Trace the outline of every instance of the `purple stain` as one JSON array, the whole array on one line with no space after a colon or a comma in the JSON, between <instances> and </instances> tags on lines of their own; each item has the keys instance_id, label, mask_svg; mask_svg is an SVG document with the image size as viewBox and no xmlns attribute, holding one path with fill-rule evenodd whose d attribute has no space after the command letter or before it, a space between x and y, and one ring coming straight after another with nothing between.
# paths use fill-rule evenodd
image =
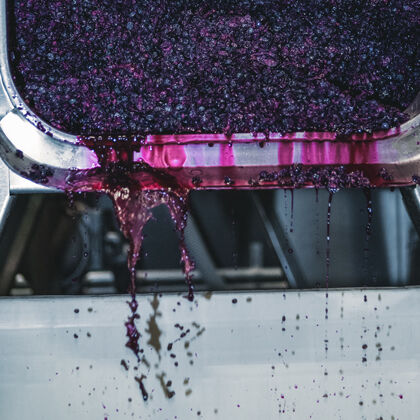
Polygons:
<instances>
[{"instance_id":1,"label":"purple stain","mask_svg":"<svg viewBox=\"0 0 420 420\"><path fill-rule=\"evenodd\" d=\"M143 383L144 379L148 379L147 378L145 375L141 375L141 377L135 377L135 381L139 384L140 392L141 390L142 396L144 401L147 401L149 397L148 393Z\"/></svg>"},{"instance_id":2,"label":"purple stain","mask_svg":"<svg viewBox=\"0 0 420 420\"><path fill-rule=\"evenodd\" d=\"M129 369L127 362L123 359L122 359L120 363L121 367L122 365L127 372Z\"/></svg>"},{"instance_id":3,"label":"purple stain","mask_svg":"<svg viewBox=\"0 0 420 420\"><path fill-rule=\"evenodd\" d=\"M135 320L139 318L139 315L136 313L137 309L137 304L136 299L133 293L132 299L128 304L131 310L131 314L128 319L125 323L126 331L126 335L128 339L125 346L131 349L136 356L138 361L140 361L140 349L139 344L140 334L135 324Z\"/></svg>"}]
</instances>

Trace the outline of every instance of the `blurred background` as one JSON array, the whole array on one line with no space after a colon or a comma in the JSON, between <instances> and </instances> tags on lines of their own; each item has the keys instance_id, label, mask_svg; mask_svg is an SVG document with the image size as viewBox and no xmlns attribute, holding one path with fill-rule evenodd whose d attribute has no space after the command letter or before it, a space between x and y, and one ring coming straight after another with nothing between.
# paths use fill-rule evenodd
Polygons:
<instances>
[{"instance_id":1,"label":"blurred background","mask_svg":"<svg viewBox=\"0 0 420 420\"><path fill-rule=\"evenodd\" d=\"M191 193L189 223L186 232L187 245L196 263L194 278L196 290L228 290L302 288L322 288L326 286L326 269L328 192L324 190L269 190L265 191L195 191ZM128 244L119 230L110 199L105 195L75 194L72 200L64 194L17 195L15 206L0 240L0 295L62 294L93 294L126 293L128 286L128 274L126 262ZM329 287L396 286L419 284L420 248L419 236L407 212L400 190L372 190L372 234L367 233L368 207L366 194L360 190L342 190L333 195L331 212L330 268ZM137 288L139 292L186 291L186 286L179 262L178 237L167 209L162 206L153 210L154 217L145 228L142 255L137 267Z\"/></svg>"}]
</instances>

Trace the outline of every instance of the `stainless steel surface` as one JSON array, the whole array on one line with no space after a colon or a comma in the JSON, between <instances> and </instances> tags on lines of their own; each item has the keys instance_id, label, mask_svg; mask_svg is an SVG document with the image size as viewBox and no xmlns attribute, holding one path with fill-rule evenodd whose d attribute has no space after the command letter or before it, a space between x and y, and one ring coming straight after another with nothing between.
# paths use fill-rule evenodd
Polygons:
<instances>
[{"instance_id":1,"label":"stainless steel surface","mask_svg":"<svg viewBox=\"0 0 420 420\"><path fill-rule=\"evenodd\" d=\"M417 185L416 187L401 188L401 192L408 214L409 214L413 224L420 236L420 189Z\"/></svg>"},{"instance_id":2,"label":"stainless steel surface","mask_svg":"<svg viewBox=\"0 0 420 420\"><path fill-rule=\"evenodd\" d=\"M195 263L196 267L200 268L201 272L205 273L206 285L209 290L223 290L225 285L223 277L218 272L215 264L207 247L204 239L193 216L190 214L188 217L188 222L185 231L185 242Z\"/></svg>"},{"instance_id":3,"label":"stainless steel surface","mask_svg":"<svg viewBox=\"0 0 420 420\"><path fill-rule=\"evenodd\" d=\"M385 258L383 262L387 274L386 277L390 286L400 286L412 283L418 284L418 268L413 270L413 265L419 261L419 249L416 245L419 238L407 208L399 192L383 191L379 196L378 206L381 210L378 213L380 220L380 232L382 237L381 244L384 250Z\"/></svg>"},{"instance_id":4,"label":"stainless steel surface","mask_svg":"<svg viewBox=\"0 0 420 420\"><path fill-rule=\"evenodd\" d=\"M163 295L154 312L150 294L139 297L140 314L139 326L149 368L143 363L136 372L133 354L126 348L123 322L128 313L127 297L9 298L0 300L0 417L8 420L44 419L79 419L79 420L136 418L136 419L383 419L415 420L420 410L420 289L330 290L328 295L329 318L325 319L326 292L280 292L199 295L193 305L177 295ZM148 377L143 381L150 395L149 401L144 403L134 377L144 374ZM173 325L177 323L192 331L183 339L175 343L171 351L165 350L168 343L176 339L181 332ZM165 374L164 381L171 381L175 397L167 399L157 376ZM148 326L154 319L161 336L154 335L152 342ZM127 373L120 364L121 359L126 359L130 368ZM156 347L156 336L162 347Z\"/></svg>"},{"instance_id":5,"label":"stainless steel surface","mask_svg":"<svg viewBox=\"0 0 420 420\"><path fill-rule=\"evenodd\" d=\"M55 187L65 187L67 177L71 172L71 168L82 168L87 169L93 167L97 162L96 156L87 148L77 146L49 137L27 121L28 120L15 109L7 113L0 121L0 152L4 160L12 170L28 178L35 165L42 166L51 170L53 174L48 185ZM16 154L17 150L23 152L23 159L19 158ZM40 182L41 180L35 178L31 180Z\"/></svg>"},{"instance_id":6,"label":"stainless steel surface","mask_svg":"<svg viewBox=\"0 0 420 420\"><path fill-rule=\"evenodd\" d=\"M267 234L270 239L271 244L277 256L279 262L284 271L286 278L291 288L299 288L298 279L302 282L302 276L296 263L291 258L286 256L288 249L292 249L288 245L286 229L276 229L275 222L272 217L270 217L264 204L259 196L253 193L252 197L255 205L264 225Z\"/></svg>"},{"instance_id":7,"label":"stainless steel surface","mask_svg":"<svg viewBox=\"0 0 420 420\"><path fill-rule=\"evenodd\" d=\"M7 167L8 172L10 193L13 195L18 194L23 194L46 193L53 193L62 192L62 191L53 187L48 187L41 184L38 184L23 177L12 171Z\"/></svg>"},{"instance_id":8,"label":"stainless steel surface","mask_svg":"<svg viewBox=\"0 0 420 420\"><path fill-rule=\"evenodd\" d=\"M0 295L7 295L16 273L21 259L24 253L29 238L37 221L38 212L40 208L42 200L40 196L35 195L30 197L28 201L28 208L27 217L20 221L8 242L8 255L5 261L0 267Z\"/></svg>"},{"instance_id":9,"label":"stainless steel surface","mask_svg":"<svg viewBox=\"0 0 420 420\"><path fill-rule=\"evenodd\" d=\"M13 205L14 197L11 196L9 186L9 173L10 173L9 169L4 162L0 160L0 236L2 232L10 211Z\"/></svg>"},{"instance_id":10,"label":"stainless steel surface","mask_svg":"<svg viewBox=\"0 0 420 420\"><path fill-rule=\"evenodd\" d=\"M398 190L378 189L372 191L372 233L368 237L366 233L366 225L368 221L366 196L361 190L342 190L333 195L331 211L329 283L333 287L352 287L366 285L373 286L377 284L397 285L418 284L418 272L412 267L419 259L419 252L416 248L418 238ZM328 192L324 190L318 191L294 190L292 199L291 191L274 191L274 202L266 207L266 212L270 211L269 221L276 226L274 237L281 241L281 248L286 262L282 262L282 266L288 266L298 280L298 288L308 288L324 284L326 275L327 223Z\"/></svg>"},{"instance_id":11,"label":"stainless steel surface","mask_svg":"<svg viewBox=\"0 0 420 420\"><path fill-rule=\"evenodd\" d=\"M208 148L208 141L225 142L230 140L224 136L166 136L164 141L171 144L162 144L163 136L149 136L146 141L148 147L143 147L140 153L135 153L134 160L144 160L153 167L163 169L170 173L182 184L191 186L191 178L195 175L202 175L203 181L200 188L227 188L224 182L225 171L230 168L229 176L234 175L236 182L235 187L249 187L248 180L253 177L257 177L261 170L274 170L280 166L294 164L313 165L304 152L303 133L298 133L293 139L284 141L277 135L272 135L270 141L263 149L254 140L265 140L262 134L255 139L247 135L233 135L230 150L231 160L224 159L226 152L226 144L218 144L212 148ZM89 149L77 143L76 137L54 129L35 115L28 108L20 97L11 77L8 60L6 0L0 0L0 70L1 78L0 101L0 154L10 168L20 174L37 182L43 181L35 178L31 174L32 165L42 165L54 173L48 177L48 185L54 187L64 187L72 168L83 170L98 166L96 155ZM420 173L420 154L418 148L420 136L420 114L414 115L418 111L416 102L410 108L414 118L401 127L401 133L389 138L378 140L352 142L352 153L331 153L332 145L349 144L336 139L311 142L317 150L312 156L324 156L321 160L320 165L352 165L352 168L362 165L376 177L381 167L386 168L393 176L393 182L382 180L382 184L410 185L412 175ZM293 157L283 158L282 152L285 142L293 145ZM185 160L168 158L173 152L176 147L185 155ZM365 149L368 144L374 144L374 150L367 154ZM20 159L15 153L19 150L23 153L24 159Z\"/></svg>"}]
</instances>

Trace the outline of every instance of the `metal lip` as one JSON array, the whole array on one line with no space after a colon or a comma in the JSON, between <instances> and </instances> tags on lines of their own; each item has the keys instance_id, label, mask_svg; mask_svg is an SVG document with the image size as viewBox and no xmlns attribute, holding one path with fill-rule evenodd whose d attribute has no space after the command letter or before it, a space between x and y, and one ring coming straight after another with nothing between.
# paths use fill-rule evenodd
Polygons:
<instances>
[{"instance_id":1,"label":"metal lip","mask_svg":"<svg viewBox=\"0 0 420 420\"><path fill-rule=\"evenodd\" d=\"M344 287L340 288L336 287L330 288L305 288L295 289L291 288L287 289L241 290L221 290L211 291L211 295L210 299L214 297L228 298L233 295L233 297L242 297L251 295L255 296L262 295L262 296L274 293L280 295L286 294L289 295L298 295L305 294L318 295L325 298L325 292L334 293L352 293L356 294L363 293L386 292L395 293L415 292L420 289L419 285L402 285L404 286L368 287ZM88 301L96 299L104 299L110 301L112 300L119 301L129 295L121 294L93 294L91 295L43 295L15 296L0 296L0 302L21 300L30 301L50 301L53 299L59 301L70 301L76 298L79 301ZM184 296L186 292L179 292L169 291L163 294L170 299ZM208 291L197 291L193 294L198 298L208 300ZM152 298L156 295L151 292L144 292L138 295L142 298Z\"/></svg>"},{"instance_id":2,"label":"metal lip","mask_svg":"<svg viewBox=\"0 0 420 420\"><path fill-rule=\"evenodd\" d=\"M268 140L266 135L245 133L229 136L218 134L150 135L143 139L140 152L134 153L134 161L145 161L154 168L162 169L170 173L184 186L198 188L191 183L191 178L197 175L204 179L199 188L250 188L248 180L256 176L262 171L268 171L296 164L307 166L347 166L352 169L364 166L377 171L382 167L392 173L393 181L382 180L378 185L412 185L412 176L420 174L420 95L418 95L408 110L412 118L398 128L391 129L386 132L377 132L370 134L355 134L342 139L334 133L322 132L307 132L282 134L270 133ZM14 84L9 63L7 23L7 0L0 0L0 153L7 165L16 173L35 182L58 188L68 188L68 178L75 170L86 171L99 166L97 155L80 142L77 136L58 130L41 119L26 105ZM243 180L228 187L224 181L225 174ZM309 143L314 150L313 155L319 157L313 161L304 153ZM167 158L177 147L182 158ZM375 151L363 157L364 150L368 147ZM121 136L102 136L112 141ZM288 144L291 148L289 153L283 153ZM259 185L259 187L277 187L274 185ZM332 147L342 150L331 153ZM266 143L264 148L258 147L261 142ZM223 157L228 149L228 158ZM150 189L157 187L149 184Z\"/></svg>"}]
</instances>

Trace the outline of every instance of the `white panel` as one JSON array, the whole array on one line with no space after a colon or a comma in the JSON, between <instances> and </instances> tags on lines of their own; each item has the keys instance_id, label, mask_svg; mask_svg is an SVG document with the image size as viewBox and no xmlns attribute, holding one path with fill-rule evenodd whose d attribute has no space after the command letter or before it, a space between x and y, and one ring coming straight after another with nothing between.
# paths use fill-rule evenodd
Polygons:
<instances>
[{"instance_id":1,"label":"white panel","mask_svg":"<svg viewBox=\"0 0 420 420\"><path fill-rule=\"evenodd\" d=\"M40 419L118 419L129 418L144 419L345 419L416 419L420 410L420 288L407 289L330 291L328 299L329 319L325 320L326 292L278 292L215 294L209 299L198 295L195 305L176 295L166 295L159 299L156 322L162 333L160 357L148 341L147 323L153 312L150 295L140 297L140 328L146 358L151 365L150 370L143 364L134 372L135 359L125 346L123 322L128 313L126 297L30 298L6 298L0 300L0 418L11 420ZM167 400L156 376L164 372L176 395ZM150 395L149 401L143 402L134 375L147 374L144 383ZM174 344L172 351L167 351L167 344L180 335L176 322L192 332ZM119 363L124 358L131 368L127 373Z\"/></svg>"}]
</instances>

